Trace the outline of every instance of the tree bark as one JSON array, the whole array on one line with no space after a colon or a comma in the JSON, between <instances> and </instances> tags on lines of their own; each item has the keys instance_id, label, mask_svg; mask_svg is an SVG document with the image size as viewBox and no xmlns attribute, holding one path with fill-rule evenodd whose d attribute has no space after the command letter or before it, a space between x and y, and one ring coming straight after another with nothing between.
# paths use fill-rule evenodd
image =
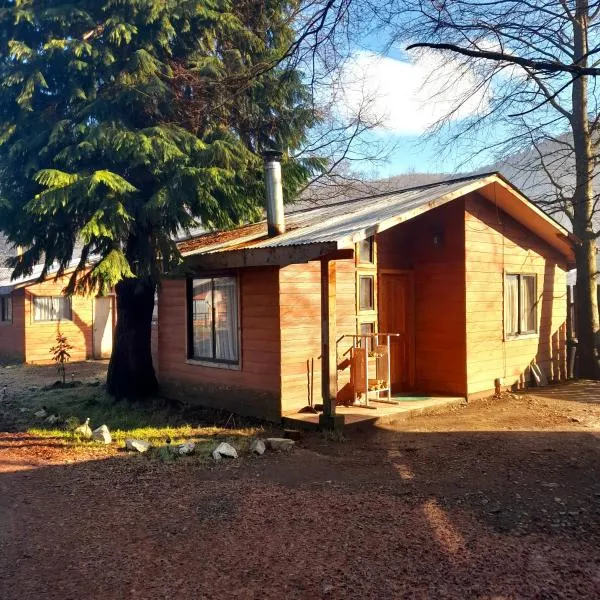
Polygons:
<instances>
[{"instance_id":1,"label":"tree bark","mask_svg":"<svg viewBox=\"0 0 600 600\"><path fill-rule=\"evenodd\" d=\"M113 349L108 369L107 384L108 392L117 398L138 398L152 395L158 390L158 384L152 361L151 344L152 314L153 314L156 285L149 281L133 278L123 280L116 285L117 319Z\"/></svg>"},{"instance_id":2,"label":"tree bark","mask_svg":"<svg viewBox=\"0 0 600 600\"><path fill-rule=\"evenodd\" d=\"M586 75L574 79L572 89L573 116L571 122L575 151L576 185L573 200L573 233L581 240L576 250L577 281L576 314L579 362L578 376L586 378L598 378L599 372L596 344L596 336L599 329L599 322L595 275L596 271L596 238L592 224L593 208L593 157L588 110L588 79ZM574 34L575 61L582 66L587 64L586 56L588 49L587 37L589 8L587 0L578 0L573 26Z\"/></svg>"}]
</instances>

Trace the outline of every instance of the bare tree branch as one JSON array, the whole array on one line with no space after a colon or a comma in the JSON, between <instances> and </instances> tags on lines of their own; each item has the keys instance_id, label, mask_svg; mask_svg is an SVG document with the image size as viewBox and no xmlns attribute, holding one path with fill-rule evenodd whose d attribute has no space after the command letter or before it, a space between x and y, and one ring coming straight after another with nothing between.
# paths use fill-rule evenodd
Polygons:
<instances>
[{"instance_id":1,"label":"bare tree branch","mask_svg":"<svg viewBox=\"0 0 600 600\"><path fill-rule=\"evenodd\" d=\"M473 58L509 63L544 73L568 73L579 76L585 75L592 76L596 76L600 75L600 68L592 67L585 67L574 64L566 64L559 61L538 60L514 55L503 52L498 52L485 50L464 48L454 44L420 42L411 44L406 49L408 50L420 48L425 48L450 51L459 54Z\"/></svg>"}]
</instances>

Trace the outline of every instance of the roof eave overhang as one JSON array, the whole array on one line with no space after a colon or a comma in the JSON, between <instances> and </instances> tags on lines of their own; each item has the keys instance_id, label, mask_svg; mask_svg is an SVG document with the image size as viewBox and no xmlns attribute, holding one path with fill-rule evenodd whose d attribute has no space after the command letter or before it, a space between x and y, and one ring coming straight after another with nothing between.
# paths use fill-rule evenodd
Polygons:
<instances>
[{"instance_id":1,"label":"roof eave overhang","mask_svg":"<svg viewBox=\"0 0 600 600\"><path fill-rule=\"evenodd\" d=\"M318 259L344 249L349 251L354 248L354 244L368 237L378 234L456 199L475 192L494 204L547 243L562 256L567 267L574 265L575 257L574 248L578 240L565 228L539 208L500 174L492 173L466 183L460 187L404 214L386 219L332 241L262 247L231 248L227 249L207 248L201 252L195 251L184 257L184 268L203 270L291 264L305 262ZM236 240L231 244L239 244L241 240ZM252 243L252 239L247 239L246 243Z\"/></svg>"},{"instance_id":2,"label":"roof eave overhang","mask_svg":"<svg viewBox=\"0 0 600 600\"><path fill-rule=\"evenodd\" d=\"M574 247L579 242L575 236L534 204L507 180L501 174L491 174L486 176L400 216L387 219L339 240L338 244L340 248L350 247L361 240L385 231L391 228L454 200L472 193L478 193L486 199L496 205L506 213L522 224L546 242L563 256L567 267L572 268L575 263Z\"/></svg>"},{"instance_id":3,"label":"roof eave overhang","mask_svg":"<svg viewBox=\"0 0 600 600\"><path fill-rule=\"evenodd\" d=\"M199 253L186 256L178 269L170 274L176 277L199 271L204 271L250 267L273 266L282 266L312 261L333 256L338 256L342 258L348 258L347 254L339 254L337 241L317 243L292 245L264 248L246 248L217 252Z\"/></svg>"},{"instance_id":4,"label":"roof eave overhang","mask_svg":"<svg viewBox=\"0 0 600 600\"><path fill-rule=\"evenodd\" d=\"M355 243L377 234L382 233L400 224L411 220L421 215L450 202L458 198L479 190L483 186L487 185L494 181L494 174L466 184L458 189L443 195L397 217L392 217L381 221L375 225L371 226L338 240L338 244L340 248L345 248L352 247Z\"/></svg>"},{"instance_id":5,"label":"roof eave overhang","mask_svg":"<svg viewBox=\"0 0 600 600\"><path fill-rule=\"evenodd\" d=\"M28 278L25 280L18 280L9 284L0 286L0 295L5 295L9 294L18 289L26 287L35 283L39 281L39 277L34 277Z\"/></svg>"},{"instance_id":6,"label":"roof eave overhang","mask_svg":"<svg viewBox=\"0 0 600 600\"><path fill-rule=\"evenodd\" d=\"M19 278L9 284L0 286L0 295L6 295L16 290L40 283L44 281L50 281L59 279L61 277L71 275L76 268L72 266L65 269L62 273L58 270L54 270L47 273L45 277L41 277L40 274L31 275ZM89 262L84 265L88 268L93 266L94 262Z\"/></svg>"}]
</instances>

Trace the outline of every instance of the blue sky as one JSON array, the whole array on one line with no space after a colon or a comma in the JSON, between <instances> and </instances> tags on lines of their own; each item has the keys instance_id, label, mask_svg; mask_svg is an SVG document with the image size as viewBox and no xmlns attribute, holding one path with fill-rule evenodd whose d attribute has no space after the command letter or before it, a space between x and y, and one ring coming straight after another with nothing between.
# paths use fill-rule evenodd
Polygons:
<instances>
[{"instance_id":1,"label":"blue sky","mask_svg":"<svg viewBox=\"0 0 600 600\"><path fill-rule=\"evenodd\" d=\"M370 134L368 139L377 142L385 142L395 146L386 163L378 163L374 168L376 177L387 177L411 171L453 173L466 168L477 168L491 161L491 157L484 157L466 167L459 164L464 155L459 149L448 148L442 136L423 136L428 128L458 103L458 98L470 89L470 81L457 78L452 65L446 65L442 74L439 69L440 57L434 53L418 56L409 56L396 47L384 57L375 49L362 49L355 50L353 59L345 69L344 102L351 109L359 105L362 97L369 96L373 114L383 120L383 125ZM463 106L453 123L457 123L477 113L488 102L484 96L474 96Z\"/></svg>"},{"instance_id":2,"label":"blue sky","mask_svg":"<svg viewBox=\"0 0 600 600\"><path fill-rule=\"evenodd\" d=\"M440 154L438 144L433 140L425 140L419 135L403 135L380 131L371 135L375 141L393 144L394 149L390 154L386 162L376 167L378 177L384 178L412 171L419 172L452 172L457 169L456 161Z\"/></svg>"}]
</instances>

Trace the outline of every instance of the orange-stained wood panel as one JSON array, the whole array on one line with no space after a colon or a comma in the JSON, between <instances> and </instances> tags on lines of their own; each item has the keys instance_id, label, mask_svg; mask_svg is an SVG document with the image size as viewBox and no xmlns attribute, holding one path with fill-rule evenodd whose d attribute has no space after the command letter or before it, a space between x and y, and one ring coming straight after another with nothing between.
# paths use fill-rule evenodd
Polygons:
<instances>
[{"instance_id":1,"label":"orange-stained wood panel","mask_svg":"<svg viewBox=\"0 0 600 600\"><path fill-rule=\"evenodd\" d=\"M281 360L281 382L282 414L292 413L311 403L321 403L321 306L320 283L320 262L306 263L282 267L279 274L280 296Z\"/></svg>"},{"instance_id":2,"label":"orange-stained wood panel","mask_svg":"<svg viewBox=\"0 0 600 600\"><path fill-rule=\"evenodd\" d=\"M385 333L398 333L401 337L390 337L390 373L392 393L403 392L410 390L414 384L414 358L413 335L414 317L412 313L413 301L413 294L412 277L410 273L398 273L386 272L379 275L379 331ZM384 342L384 338L380 338L380 342Z\"/></svg>"},{"instance_id":3,"label":"orange-stained wood panel","mask_svg":"<svg viewBox=\"0 0 600 600\"><path fill-rule=\"evenodd\" d=\"M528 366L535 359L549 379L563 379L565 374L566 310L566 260L546 243L487 200L473 194L466 200L465 233L465 261L467 285L467 320L468 394L479 394L493 389L496 377L502 379L505 386L521 386L529 383ZM534 274L537 282L537 297L536 312L538 333L513 339L504 338L504 273Z\"/></svg>"},{"instance_id":4,"label":"orange-stained wood panel","mask_svg":"<svg viewBox=\"0 0 600 600\"><path fill-rule=\"evenodd\" d=\"M281 389L279 309L279 280L277 267L243 269L231 273L238 273L240 305L241 347L241 360L238 368L221 368L197 364L187 361L187 328L186 281L181 279L167 279L162 282L159 292L158 345L159 382L168 395L190 402L224 409L274 420L281 416Z\"/></svg>"},{"instance_id":5,"label":"orange-stained wood panel","mask_svg":"<svg viewBox=\"0 0 600 600\"><path fill-rule=\"evenodd\" d=\"M395 227L377 236L378 266L383 274L388 270L406 270L411 272L414 280L414 390L424 393L444 393L460 395L466 395L465 273L464 224L464 201L459 199L430 212Z\"/></svg>"},{"instance_id":6,"label":"orange-stained wood panel","mask_svg":"<svg viewBox=\"0 0 600 600\"><path fill-rule=\"evenodd\" d=\"M0 358L7 361L25 362L25 325L24 320L25 316L25 293L23 289L13 291L11 295L12 301L12 321L8 322L0 322Z\"/></svg>"},{"instance_id":7,"label":"orange-stained wood panel","mask_svg":"<svg viewBox=\"0 0 600 600\"><path fill-rule=\"evenodd\" d=\"M280 272L281 363L282 414L293 413L311 403L321 403L321 325L320 262L311 262L283 267ZM352 343L350 337L339 341L342 335L355 334L357 325L355 287L356 269L353 260L338 260L336 264L335 328L336 332L338 365L342 367L337 373L337 385L345 400L351 399L352 394L348 392L350 377L349 365L343 364Z\"/></svg>"}]
</instances>

